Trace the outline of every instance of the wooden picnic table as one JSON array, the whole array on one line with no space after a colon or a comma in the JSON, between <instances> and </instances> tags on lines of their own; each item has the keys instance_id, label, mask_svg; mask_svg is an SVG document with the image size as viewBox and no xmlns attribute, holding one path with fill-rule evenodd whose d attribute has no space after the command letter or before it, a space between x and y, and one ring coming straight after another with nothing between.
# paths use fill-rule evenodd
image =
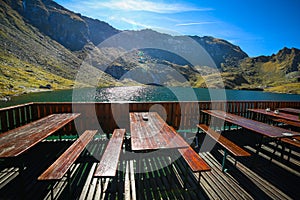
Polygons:
<instances>
[{"instance_id":1,"label":"wooden picnic table","mask_svg":"<svg viewBox=\"0 0 300 200\"><path fill-rule=\"evenodd\" d=\"M262 145L264 142L264 138L270 138L276 141L278 145L278 141L293 140L293 138L298 138L300 135L300 133L288 130L257 121L249 119L233 114L228 113L224 111L218 110L203 110L201 111L212 116L228 122L239 126L258 134L262 137L261 138L257 145L256 151L256 155L258 155ZM273 155L275 152L274 150Z\"/></svg>"},{"instance_id":2,"label":"wooden picnic table","mask_svg":"<svg viewBox=\"0 0 300 200\"><path fill-rule=\"evenodd\" d=\"M279 112L279 114L275 114L275 113L271 111L267 111L264 109L247 109L250 111L256 113L263 114L267 116L269 116L275 118L279 118L288 120L293 121L300 122L299 117L300 116L295 115L282 112Z\"/></svg>"},{"instance_id":3,"label":"wooden picnic table","mask_svg":"<svg viewBox=\"0 0 300 200\"><path fill-rule=\"evenodd\" d=\"M183 138L170 126L160 117L158 113L154 112L144 113L146 112L131 112L130 115L131 144L131 148L133 151L150 150L164 149L181 148L185 148L189 146Z\"/></svg>"},{"instance_id":4,"label":"wooden picnic table","mask_svg":"<svg viewBox=\"0 0 300 200\"><path fill-rule=\"evenodd\" d=\"M63 113L61 114L53 114L45 117L33 122L29 123L25 125L8 131L4 133L0 134L0 158L13 158L18 156L26 151L61 128L79 116L81 114L75 113Z\"/></svg>"},{"instance_id":5,"label":"wooden picnic table","mask_svg":"<svg viewBox=\"0 0 300 200\"><path fill-rule=\"evenodd\" d=\"M235 124L239 126L257 133L263 136L265 136L271 138L282 138L287 137L296 136L300 135L298 132L296 132L288 130L278 127L274 126L261 122L242 117L234 114L228 113L224 111L218 110L203 110L201 111L212 116L226 121L230 123ZM287 133L291 133L289 135L285 134Z\"/></svg>"},{"instance_id":6,"label":"wooden picnic table","mask_svg":"<svg viewBox=\"0 0 300 200\"><path fill-rule=\"evenodd\" d=\"M199 154L195 152L185 140L178 134L174 128L170 126L160 117L158 113L154 112L130 112L130 122L131 144L131 149L136 152L141 152L146 151L162 149L178 151L187 164L193 172L198 172L199 174L198 180L200 182L201 172L210 171L211 169L207 163L201 158ZM139 153L139 157L138 162L139 169L141 172L141 160L144 154ZM184 173L185 175L184 184L184 188L186 188L187 176L187 169Z\"/></svg>"},{"instance_id":7,"label":"wooden picnic table","mask_svg":"<svg viewBox=\"0 0 300 200\"><path fill-rule=\"evenodd\" d=\"M284 112L296 115L299 115L300 113L300 109L292 108L280 108L277 110Z\"/></svg>"}]
</instances>

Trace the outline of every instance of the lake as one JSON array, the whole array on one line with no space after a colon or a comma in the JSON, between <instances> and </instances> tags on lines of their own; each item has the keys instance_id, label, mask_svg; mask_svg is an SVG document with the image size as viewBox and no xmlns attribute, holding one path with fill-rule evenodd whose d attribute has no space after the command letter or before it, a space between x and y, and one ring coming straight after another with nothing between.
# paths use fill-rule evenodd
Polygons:
<instances>
[{"instance_id":1,"label":"lake","mask_svg":"<svg viewBox=\"0 0 300 200\"><path fill-rule=\"evenodd\" d=\"M220 100L235 101L233 100L241 101L246 100L253 101L257 100L292 101L300 101L300 95L288 94L281 94L257 91L237 90L209 89L199 88L177 87L142 86L132 86L130 87L120 87L98 88L89 88L69 90L53 91L36 93L32 93L15 97L12 97L11 101L7 102L0 102L0 107L4 107L31 102L117 102L124 101L128 102L145 101L147 102L152 101L203 101Z\"/></svg>"}]
</instances>

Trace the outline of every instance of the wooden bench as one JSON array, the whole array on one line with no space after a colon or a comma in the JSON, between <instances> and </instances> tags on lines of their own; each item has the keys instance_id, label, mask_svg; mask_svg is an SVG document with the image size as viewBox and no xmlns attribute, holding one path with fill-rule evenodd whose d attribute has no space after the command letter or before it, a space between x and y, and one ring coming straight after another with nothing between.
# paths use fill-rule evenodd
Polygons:
<instances>
[{"instance_id":1,"label":"wooden bench","mask_svg":"<svg viewBox=\"0 0 300 200\"><path fill-rule=\"evenodd\" d=\"M282 148L281 153L281 158L285 157L284 156L284 155L286 144L299 148L300 148L300 136L295 136L293 137L286 137L282 138L276 142L276 148L275 146L273 153L271 154L275 155L275 153L277 150L279 144L281 144ZM293 148L289 147L289 151L287 155L288 157L287 161L288 160L290 160L291 153ZM272 161L273 157L271 157L270 159L270 163Z\"/></svg>"},{"instance_id":2,"label":"wooden bench","mask_svg":"<svg viewBox=\"0 0 300 200\"><path fill-rule=\"evenodd\" d=\"M69 170L71 166L76 160L87 145L93 138L97 132L97 130L86 130L58 159L45 171L38 177L38 180L53 180L51 181L60 180L68 171L68 182L69 180L70 170ZM51 197L53 200L53 189L51 185Z\"/></svg>"},{"instance_id":3,"label":"wooden bench","mask_svg":"<svg viewBox=\"0 0 300 200\"><path fill-rule=\"evenodd\" d=\"M273 121L277 122L282 123L296 127L298 127L299 129L300 125L300 122L293 121L285 119L273 119Z\"/></svg>"},{"instance_id":4,"label":"wooden bench","mask_svg":"<svg viewBox=\"0 0 300 200\"><path fill-rule=\"evenodd\" d=\"M282 150L281 155L282 159L283 157L285 146L285 144L299 148L300 146L300 136L293 136L295 137L290 137L282 138L278 141L277 142L275 150L274 148L273 154L275 154L276 150L277 149L280 142L281 142ZM280 123L282 123L295 127L299 128L300 126L300 122L293 121L285 119L273 119L273 121ZM288 159L289 161L290 157L292 149L290 148L289 147ZM272 159L273 158L269 159L272 160Z\"/></svg>"},{"instance_id":5,"label":"wooden bench","mask_svg":"<svg viewBox=\"0 0 300 200\"><path fill-rule=\"evenodd\" d=\"M283 138L280 140L283 142L299 148L300 146L300 136L293 136L295 137Z\"/></svg>"},{"instance_id":6,"label":"wooden bench","mask_svg":"<svg viewBox=\"0 0 300 200\"><path fill-rule=\"evenodd\" d=\"M244 157L252 155L246 151L228 139L220 134L216 132L204 124L200 124L196 126L208 135L213 139L220 145L222 146L224 150L224 154L222 162L222 172L226 171L225 164L228 152L234 156L237 157ZM235 164L236 166L236 162L235 160Z\"/></svg>"},{"instance_id":7,"label":"wooden bench","mask_svg":"<svg viewBox=\"0 0 300 200\"><path fill-rule=\"evenodd\" d=\"M96 170L94 174L94 177L96 177L100 178L101 184L102 186L102 178L108 178L116 176L117 169L120 155L123 142L123 140L125 133L125 129L115 129L108 143L104 153L103 154ZM102 191L103 187L101 187Z\"/></svg>"},{"instance_id":8,"label":"wooden bench","mask_svg":"<svg viewBox=\"0 0 300 200\"><path fill-rule=\"evenodd\" d=\"M178 150L182 157L193 172L199 172L198 183L200 183L201 173L202 172L211 170L210 166L201 158L199 154L194 151L191 147L186 148L178 149ZM186 178L187 176L187 171L186 169L185 176Z\"/></svg>"}]
</instances>

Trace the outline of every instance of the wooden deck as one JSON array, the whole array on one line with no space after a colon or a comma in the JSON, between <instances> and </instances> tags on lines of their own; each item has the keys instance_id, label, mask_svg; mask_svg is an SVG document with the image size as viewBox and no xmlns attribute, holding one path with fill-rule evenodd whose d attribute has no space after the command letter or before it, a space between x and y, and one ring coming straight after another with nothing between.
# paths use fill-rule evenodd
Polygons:
<instances>
[{"instance_id":1,"label":"wooden deck","mask_svg":"<svg viewBox=\"0 0 300 200\"><path fill-rule=\"evenodd\" d=\"M101 185L99 179L92 177L97 165L97 161L103 153L108 141L107 139L99 139L92 141L89 145L89 151L84 152L77 162L72 167L71 184L71 188L73 195L70 199L141 199L299 199L300 195L299 191L300 179L300 152L293 149L291 158L289 162L281 160L280 154L278 152L270 165L269 158L276 144L271 144L267 146L263 146L258 158L253 157L241 159L236 168L230 168L227 173L221 173L221 163L223 152L217 148L210 152L199 152L205 161L212 167L212 171L203 173L199 185L197 181L198 174L188 173L187 184L187 190L183 189L184 170L188 169L183 159L178 159L171 165L167 165L170 161L169 157L164 155L156 156L143 157L142 163L143 167L149 171L154 167L165 166L158 170L139 175L134 173L137 167L137 162L131 153L123 153L120 159L119 170L115 179L106 179L104 186L104 193L101 194ZM46 141L40 143L24 155L24 159L27 167L23 177L18 176L18 169L8 165L0 168L0 193L1 199L21 199L25 193L25 199L50 199L49 183L38 181L37 178L56 158L62 151L66 150L71 143L70 141ZM65 199L69 194L65 176L60 182L56 182L54 186L54 191L55 199ZM251 152L256 151L247 139L245 142L245 148ZM234 159L228 155L228 163L234 164ZM90 155L95 152L100 155L97 159ZM254 166L252 166L253 159L257 159ZM21 183L25 188L20 188ZM24 179L24 183L19 182Z\"/></svg>"},{"instance_id":2,"label":"wooden deck","mask_svg":"<svg viewBox=\"0 0 300 200\"><path fill-rule=\"evenodd\" d=\"M234 159L228 155L227 162L229 170L225 173L221 173L223 151L216 147L211 152L201 148L200 154L213 170L202 173L200 184L198 182L198 173L193 174L189 170L187 181L187 191L183 187L184 176L187 168L185 161L181 159L176 160L172 165L167 165L174 159L166 155L159 155L152 154L142 158L141 165L150 172L141 174L135 173L140 167L133 153L129 151L130 140L126 140L124 144L126 150L121 153L119 167L116 178L106 180L102 192L99 178L93 178L96 167L109 140L103 138L92 141L89 145L89 151L84 151L76 162L71 167L71 181L69 186L66 177L54 184L54 199L111 199L239 199L300 199L299 187L300 183L300 149L293 148L289 162L287 160L288 148L283 160L278 148L271 163L269 159L277 145L273 144L263 145L259 155L240 159L236 168L230 166L234 166ZM254 115L247 109L256 108L271 108L271 110L288 107L300 109L300 102L258 101L228 101L224 102L138 102L126 104L112 103L31 103L0 109L0 134L49 115L59 113L82 113L74 122L70 123L58 132L66 135L70 138L88 129L97 129L101 135L112 133L115 128L123 128L130 130L129 112L147 112L155 104L161 105L164 109L156 111L165 119L168 124L176 129L185 130L195 129L198 122L202 123L206 121L206 117L200 110L218 109L251 119ZM20 157L25 167L24 173L19 174L18 167L14 161L0 159L0 199L50 199L50 182L37 180L38 176L44 171L71 145L73 141L57 141L53 140L40 142ZM232 141L241 145L254 156L256 138L249 140L249 133L242 133L232 129L226 136ZM262 114L257 120L265 122L269 120ZM70 198L69 187L73 191ZM97 158L92 157L91 153L97 155ZM154 167L160 170L151 171ZM198 143L201 144L201 137Z\"/></svg>"}]
</instances>

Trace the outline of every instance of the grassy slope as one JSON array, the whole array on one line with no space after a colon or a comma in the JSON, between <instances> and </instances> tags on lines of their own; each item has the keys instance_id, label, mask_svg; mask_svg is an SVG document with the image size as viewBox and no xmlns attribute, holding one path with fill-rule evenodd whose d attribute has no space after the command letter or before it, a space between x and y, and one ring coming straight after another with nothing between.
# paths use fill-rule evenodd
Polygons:
<instances>
[{"instance_id":1,"label":"grassy slope","mask_svg":"<svg viewBox=\"0 0 300 200\"><path fill-rule=\"evenodd\" d=\"M3 2L0 0L0 87L0 97L11 95L24 93L36 90L42 85L50 84L55 89L63 89L72 88L74 84L79 87L88 86L89 79L94 78L94 74L101 75L98 82L99 86L105 86L116 83L116 80L91 66L87 66L85 70L90 73L86 73L82 76L85 83L75 83L77 74L80 69L82 61L73 53L48 37L40 33L37 29L26 23L20 15Z\"/></svg>"},{"instance_id":2,"label":"grassy slope","mask_svg":"<svg viewBox=\"0 0 300 200\"><path fill-rule=\"evenodd\" d=\"M12 95L16 94L29 92L34 91L41 85L45 85L50 84L55 89L65 89L73 87L73 81L54 74L50 72L43 69L42 67L33 65L34 64L27 63L15 57L6 56L2 54L0 57L0 86L1 96Z\"/></svg>"}]
</instances>

